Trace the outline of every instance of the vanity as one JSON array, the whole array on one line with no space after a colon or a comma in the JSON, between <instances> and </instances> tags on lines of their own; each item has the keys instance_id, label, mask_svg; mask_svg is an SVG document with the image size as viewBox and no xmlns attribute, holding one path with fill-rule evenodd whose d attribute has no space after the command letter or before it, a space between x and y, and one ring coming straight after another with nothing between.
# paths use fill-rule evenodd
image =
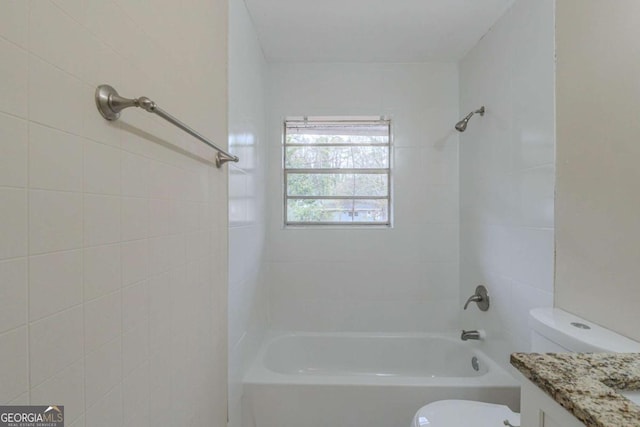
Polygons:
<instances>
[{"instance_id":1,"label":"vanity","mask_svg":"<svg viewBox=\"0 0 640 427\"><path fill-rule=\"evenodd\" d=\"M511 363L521 375L521 427L640 427L640 353L513 353L511 357Z\"/></svg>"}]
</instances>

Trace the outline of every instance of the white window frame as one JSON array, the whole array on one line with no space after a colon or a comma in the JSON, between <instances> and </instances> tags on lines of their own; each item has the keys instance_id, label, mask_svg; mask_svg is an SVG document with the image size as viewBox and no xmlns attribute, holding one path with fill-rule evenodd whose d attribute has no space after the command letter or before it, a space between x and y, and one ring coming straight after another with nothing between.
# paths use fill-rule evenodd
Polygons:
<instances>
[{"instance_id":1,"label":"white window frame","mask_svg":"<svg viewBox=\"0 0 640 427\"><path fill-rule=\"evenodd\" d=\"M283 223L285 228L314 227L336 227L355 228L360 227L391 228L393 215L392 192L392 160L393 138L391 118L382 116L350 117L306 117L287 118L283 120L282 157L283 201ZM382 174L387 175L387 194L383 196L289 196L287 187L288 175L296 173L331 174ZM327 147L349 147L354 146L358 147L385 146L388 150L388 159L387 168L355 168L351 169L341 168L305 169L287 168L286 163L287 148L296 146ZM323 200L387 200L387 220L375 222L317 221L287 221L288 200L299 200L304 199ZM388 128L388 143L380 143L362 144L356 143L324 144L287 144L287 124L296 123L302 123L310 122L319 123L325 122L332 123L356 123L385 124Z\"/></svg>"}]
</instances>

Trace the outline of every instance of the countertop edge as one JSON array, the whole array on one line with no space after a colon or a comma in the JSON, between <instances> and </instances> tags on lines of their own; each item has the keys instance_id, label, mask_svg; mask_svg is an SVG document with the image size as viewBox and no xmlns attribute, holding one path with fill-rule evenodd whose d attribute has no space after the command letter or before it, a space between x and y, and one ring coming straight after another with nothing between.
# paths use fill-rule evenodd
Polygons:
<instances>
[{"instance_id":1,"label":"countertop edge","mask_svg":"<svg viewBox=\"0 0 640 427\"><path fill-rule=\"evenodd\" d=\"M588 427L640 427L640 407L627 399L615 390L640 389L640 353L618 354L611 353L605 354L551 353L547 354L529 353L513 353L510 358L511 364L524 376Z\"/></svg>"}]
</instances>

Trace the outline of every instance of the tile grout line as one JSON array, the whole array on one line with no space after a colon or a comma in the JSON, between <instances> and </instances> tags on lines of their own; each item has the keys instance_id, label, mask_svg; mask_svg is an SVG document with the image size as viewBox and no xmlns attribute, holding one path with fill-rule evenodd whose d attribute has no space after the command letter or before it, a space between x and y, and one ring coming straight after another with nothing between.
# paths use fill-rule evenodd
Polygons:
<instances>
[{"instance_id":1,"label":"tile grout line","mask_svg":"<svg viewBox=\"0 0 640 427\"><path fill-rule=\"evenodd\" d=\"M82 341L82 399L83 405L81 413L81 416L85 416L86 412L86 384L87 380L86 369L86 322L85 314L86 310L85 299L85 239L86 241L85 230L85 174L86 146L86 141L82 141L82 154L81 158L82 170L80 187L82 192L81 215L80 213L82 226L81 233L81 301L82 307L81 311L82 319L82 333L81 337Z\"/></svg>"},{"instance_id":2,"label":"tile grout line","mask_svg":"<svg viewBox=\"0 0 640 427\"><path fill-rule=\"evenodd\" d=\"M27 382L28 404L32 404L32 393L31 344L31 324L30 320L31 314L31 282L30 272L31 260L31 240L30 236L31 230L31 223L30 219L31 215L30 192L31 181L30 176L31 116L31 106L30 102L31 84L31 61L30 50L31 42L30 38L31 4L27 1L27 21L26 19L27 35L26 49L27 57L27 72L26 76L27 84L27 144L26 180L27 182L26 189L27 225L26 240L27 238L27 265L26 278L27 292L26 309L27 331Z\"/></svg>"},{"instance_id":3,"label":"tile grout line","mask_svg":"<svg viewBox=\"0 0 640 427\"><path fill-rule=\"evenodd\" d=\"M123 155L122 142L124 138L120 135L122 139L120 139L118 177L120 198L119 211L119 225L120 265L120 284L119 288L120 296L120 329L119 333L120 347L120 355L119 359L120 369L120 377L118 383L121 388L121 392L120 401L122 418L121 421L124 425L124 366L123 362L124 358L124 343L123 338L124 332L124 278L122 242L123 216L123 194L123 176L122 172L123 168ZM120 133L122 134L122 129L118 127Z\"/></svg>"}]
</instances>

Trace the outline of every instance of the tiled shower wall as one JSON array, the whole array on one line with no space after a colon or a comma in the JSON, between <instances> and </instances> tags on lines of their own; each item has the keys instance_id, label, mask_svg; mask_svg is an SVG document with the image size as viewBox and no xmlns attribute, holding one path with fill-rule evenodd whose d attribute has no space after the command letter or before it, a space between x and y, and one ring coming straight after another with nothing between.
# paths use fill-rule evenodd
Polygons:
<instances>
[{"instance_id":1,"label":"tiled shower wall","mask_svg":"<svg viewBox=\"0 0 640 427\"><path fill-rule=\"evenodd\" d=\"M267 167L265 159L265 83L266 63L249 15L243 0L230 0L229 8L229 146L242 158L238 164L229 164L229 427L241 426L242 381L246 367L254 357L268 324L267 309L267 290L263 280L263 267L265 232L266 225L264 203L266 192L265 176Z\"/></svg>"},{"instance_id":2,"label":"tiled shower wall","mask_svg":"<svg viewBox=\"0 0 640 427\"><path fill-rule=\"evenodd\" d=\"M487 111L484 117L474 116L460 138L461 282L461 304L471 295L478 284L487 285L493 304L487 313L481 312L472 304L461 320L466 329L486 328L491 342L497 337L506 337L511 350L527 351L529 344L528 312L532 307L553 305L554 257L555 116L554 85L554 0L518 0L460 63L461 116L485 104ZM500 356L509 354L509 349Z\"/></svg>"},{"instance_id":3,"label":"tiled shower wall","mask_svg":"<svg viewBox=\"0 0 640 427\"><path fill-rule=\"evenodd\" d=\"M269 82L269 145L268 207L269 211L267 273L270 288L271 326L276 329L324 331L435 331L452 330L457 327L459 314L458 249L458 134L452 129L458 118L458 76L456 64L446 63L386 64L271 64ZM392 119L393 145L393 178L394 228L283 228L282 196L282 122L285 117L302 115L387 115Z\"/></svg>"},{"instance_id":4,"label":"tiled shower wall","mask_svg":"<svg viewBox=\"0 0 640 427\"><path fill-rule=\"evenodd\" d=\"M0 322L0 403L63 404L68 426L154 426L161 415L168 425L226 425L226 297L227 175L202 159L212 159L212 152L158 118L139 110L126 110L118 123L108 123L99 116L93 101L95 85L108 82L128 97L145 95L223 146L227 138L226 63L227 1L193 0L187 8L175 1L86 0L32 1L0 0Z\"/></svg>"}]
</instances>

